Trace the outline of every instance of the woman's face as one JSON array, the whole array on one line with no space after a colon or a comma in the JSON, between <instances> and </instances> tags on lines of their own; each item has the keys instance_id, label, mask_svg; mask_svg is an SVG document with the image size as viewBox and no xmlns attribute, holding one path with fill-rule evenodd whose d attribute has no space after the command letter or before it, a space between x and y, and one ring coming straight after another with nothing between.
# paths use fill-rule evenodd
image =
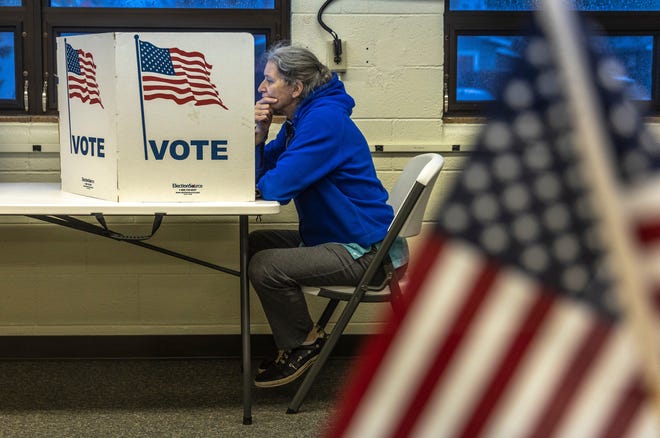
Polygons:
<instances>
[{"instance_id":1,"label":"woman's face","mask_svg":"<svg viewBox=\"0 0 660 438\"><path fill-rule=\"evenodd\" d=\"M264 69L264 79L259 86L258 90L262 95L262 97L268 97L277 99L277 101L271 105L274 114L282 114L291 119L299 102L299 98L302 88L302 84L298 81L292 85L287 84L285 80L281 77L279 70L274 62L268 61Z\"/></svg>"}]
</instances>

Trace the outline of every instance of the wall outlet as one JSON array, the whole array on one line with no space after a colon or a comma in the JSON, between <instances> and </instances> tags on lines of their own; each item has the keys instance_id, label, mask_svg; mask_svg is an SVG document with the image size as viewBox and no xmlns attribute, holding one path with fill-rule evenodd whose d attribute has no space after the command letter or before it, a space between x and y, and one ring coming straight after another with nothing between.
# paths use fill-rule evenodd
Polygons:
<instances>
[{"instance_id":1,"label":"wall outlet","mask_svg":"<svg viewBox=\"0 0 660 438\"><path fill-rule=\"evenodd\" d=\"M329 41L327 45L327 61L326 65L331 69L329 70L340 73L346 72L347 66L347 59L346 42L342 40L341 43L342 48L341 61L338 63L335 62L334 49L334 41Z\"/></svg>"}]
</instances>

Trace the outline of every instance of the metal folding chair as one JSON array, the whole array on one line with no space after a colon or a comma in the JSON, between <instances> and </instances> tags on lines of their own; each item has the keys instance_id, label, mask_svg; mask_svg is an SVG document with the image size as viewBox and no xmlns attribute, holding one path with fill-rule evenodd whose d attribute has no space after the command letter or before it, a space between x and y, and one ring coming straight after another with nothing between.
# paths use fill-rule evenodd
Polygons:
<instances>
[{"instance_id":1,"label":"metal folding chair","mask_svg":"<svg viewBox=\"0 0 660 438\"><path fill-rule=\"evenodd\" d=\"M316 361L309 370L288 408L286 413L297 413L312 385L331 353L360 303L365 302L390 302L395 311L401 295L400 275L393 267L388 254L397 236L411 237L420 233L424 215L432 189L443 166L444 160L440 154L428 153L413 157L407 164L390 192L388 203L393 207L395 215L386 235L369 266L356 286L302 286L303 292L330 299L317 323L320 328L324 329L340 301L347 302L332 331L325 342ZM372 284L374 277L385 272L384 280L375 285Z\"/></svg>"}]
</instances>

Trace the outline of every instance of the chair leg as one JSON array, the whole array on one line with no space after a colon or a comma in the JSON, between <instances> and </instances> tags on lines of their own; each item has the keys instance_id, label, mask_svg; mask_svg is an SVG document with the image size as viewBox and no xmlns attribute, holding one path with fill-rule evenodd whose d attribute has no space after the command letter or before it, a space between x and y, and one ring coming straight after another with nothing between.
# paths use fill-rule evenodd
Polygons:
<instances>
[{"instance_id":1,"label":"chair leg","mask_svg":"<svg viewBox=\"0 0 660 438\"><path fill-rule=\"evenodd\" d=\"M319 318L317 323L317 327L324 330L326 326L334 312L336 308L340 301L336 299L330 299L324 310L322 314Z\"/></svg>"},{"instance_id":2,"label":"chair leg","mask_svg":"<svg viewBox=\"0 0 660 438\"><path fill-rule=\"evenodd\" d=\"M363 295L356 293L348 302L341 314L335 326L330 334L321 350L317 359L307 373L301 385L298 389L287 409L286 414L292 414L297 413L301 406L316 378L327 361L331 353L335 347L340 337L346 328L358 305Z\"/></svg>"},{"instance_id":3,"label":"chair leg","mask_svg":"<svg viewBox=\"0 0 660 438\"><path fill-rule=\"evenodd\" d=\"M396 273L395 273L389 285L390 289L390 304L394 313L396 313L402 310L403 302L403 296L400 285L398 281Z\"/></svg>"},{"instance_id":4,"label":"chair leg","mask_svg":"<svg viewBox=\"0 0 660 438\"><path fill-rule=\"evenodd\" d=\"M399 298L395 298L393 295L390 300L390 305L392 309L393 313L397 314L397 313L401 311L401 303Z\"/></svg>"},{"instance_id":5,"label":"chair leg","mask_svg":"<svg viewBox=\"0 0 660 438\"><path fill-rule=\"evenodd\" d=\"M291 414L298 413L299 409L307 395L316 378L327 361L340 335L340 333L335 328L330 335L323 346L317 359L307 373L302 383L298 389L287 409L286 413Z\"/></svg>"}]
</instances>

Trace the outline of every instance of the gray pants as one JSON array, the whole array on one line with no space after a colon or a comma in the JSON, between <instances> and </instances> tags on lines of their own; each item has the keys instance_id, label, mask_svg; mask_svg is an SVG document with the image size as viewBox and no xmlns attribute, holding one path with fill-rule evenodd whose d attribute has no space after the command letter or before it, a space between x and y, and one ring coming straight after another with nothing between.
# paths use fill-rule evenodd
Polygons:
<instances>
[{"instance_id":1,"label":"gray pants","mask_svg":"<svg viewBox=\"0 0 660 438\"><path fill-rule=\"evenodd\" d=\"M307 247L300 247L301 239L297 230L259 230L249 233L250 260L248 270L248 276L259 298L271 328L278 349L289 350L299 346L303 343L314 324L310 316L307 305L299 284L312 286L319 285L356 285L376 252L373 251L355 260L341 244L331 243Z\"/></svg>"}]
</instances>

